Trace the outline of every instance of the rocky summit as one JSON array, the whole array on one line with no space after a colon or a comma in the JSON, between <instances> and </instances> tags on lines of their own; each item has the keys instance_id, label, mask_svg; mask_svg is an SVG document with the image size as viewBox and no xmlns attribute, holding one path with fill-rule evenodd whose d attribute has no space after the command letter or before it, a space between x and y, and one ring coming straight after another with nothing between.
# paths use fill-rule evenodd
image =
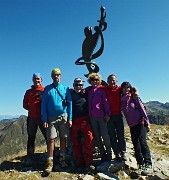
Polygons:
<instances>
[{"instance_id":1,"label":"rocky summit","mask_svg":"<svg viewBox=\"0 0 169 180\"><path fill-rule=\"evenodd\" d=\"M143 175L138 172L137 165L134 155L133 146L131 142L129 131L128 127L125 128L127 145L127 161L123 162L116 162L113 154L111 162L101 163L99 155L96 149L94 156L95 157L94 162L95 169L92 171L86 171L86 169L81 169L79 172L79 168L75 166L75 162L73 156L68 153L66 160L69 165L68 169L62 169L58 164L58 156L59 150L60 149L56 148L55 159L55 165L52 172L49 174L45 174L44 171L45 164L47 157L46 150L46 146L37 147L36 152L33 158L33 164L26 164L26 151L19 152L17 155L13 155L5 157L3 161L1 161L0 168L0 179L4 180L7 179L24 179L22 180L29 179L35 180L38 179L53 179L90 180L94 180L99 179L106 180L113 179L117 180L130 179L147 179L152 180L169 179L169 126L151 125L151 132L149 132L147 138L148 142L151 152L153 167L149 174Z\"/></svg>"}]
</instances>

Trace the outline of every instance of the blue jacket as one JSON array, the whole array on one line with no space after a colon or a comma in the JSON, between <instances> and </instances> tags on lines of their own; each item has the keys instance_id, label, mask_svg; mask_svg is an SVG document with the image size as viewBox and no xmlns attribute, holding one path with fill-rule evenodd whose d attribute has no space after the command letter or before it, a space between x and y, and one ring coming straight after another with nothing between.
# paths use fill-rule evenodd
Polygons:
<instances>
[{"instance_id":1,"label":"blue jacket","mask_svg":"<svg viewBox=\"0 0 169 180\"><path fill-rule=\"evenodd\" d=\"M63 99L67 99L69 102L69 104L67 105L63 105L62 102L63 101L59 94L58 93L56 89L54 84L49 84L51 85L46 86L44 92L42 96L41 111L42 121L47 123L48 117L52 117L61 115L67 113L68 115L68 120L71 121L72 119L72 102L69 87L62 84L58 84L57 87L58 91L59 91L63 98Z\"/></svg>"}]
</instances>

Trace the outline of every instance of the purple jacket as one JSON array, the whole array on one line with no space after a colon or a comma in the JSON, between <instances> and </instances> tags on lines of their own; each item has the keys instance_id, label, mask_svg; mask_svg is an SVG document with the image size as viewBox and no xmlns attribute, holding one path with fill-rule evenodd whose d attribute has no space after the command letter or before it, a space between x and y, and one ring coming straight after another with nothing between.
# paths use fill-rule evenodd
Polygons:
<instances>
[{"instance_id":1,"label":"purple jacket","mask_svg":"<svg viewBox=\"0 0 169 180\"><path fill-rule=\"evenodd\" d=\"M138 97L136 100L133 100L130 94L126 94L121 97L121 109L124 115L129 126L133 126L137 125L142 118L143 117L144 119L146 124L149 124L149 120L145 110L142 103Z\"/></svg>"},{"instance_id":2,"label":"purple jacket","mask_svg":"<svg viewBox=\"0 0 169 180\"><path fill-rule=\"evenodd\" d=\"M109 115L109 116L111 115L110 108L108 101L106 97L106 95L105 91L98 86L93 88L91 88L88 92L88 105L89 117L101 117L101 118L105 116L105 115Z\"/></svg>"}]
</instances>

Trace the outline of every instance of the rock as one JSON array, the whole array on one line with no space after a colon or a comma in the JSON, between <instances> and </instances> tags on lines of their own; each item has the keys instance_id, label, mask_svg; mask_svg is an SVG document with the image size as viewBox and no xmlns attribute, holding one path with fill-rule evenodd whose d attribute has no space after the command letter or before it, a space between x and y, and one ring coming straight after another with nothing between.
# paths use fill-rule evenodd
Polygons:
<instances>
[{"instance_id":1,"label":"rock","mask_svg":"<svg viewBox=\"0 0 169 180\"><path fill-rule=\"evenodd\" d=\"M169 177L169 170L163 170L161 171L162 173L163 174L168 177Z\"/></svg>"},{"instance_id":2,"label":"rock","mask_svg":"<svg viewBox=\"0 0 169 180\"><path fill-rule=\"evenodd\" d=\"M130 156L128 161L126 163L127 166L132 169L135 170L138 168L137 163L135 157L131 156Z\"/></svg>"},{"instance_id":3,"label":"rock","mask_svg":"<svg viewBox=\"0 0 169 180\"><path fill-rule=\"evenodd\" d=\"M99 178L99 180L117 180L118 178L110 173L97 173L97 175Z\"/></svg>"},{"instance_id":4,"label":"rock","mask_svg":"<svg viewBox=\"0 0 169 180\"><path fill-rule=\"evenodd\" d=\"M129 176L129 171L125 170L121 172L124 173L122 175L126 180Z\"/></svg>"},{"instance_id":5,"label":"rock","mask_svg":"<svg viewBox=\"0 0 169 180\"><path fill-rule=\"evenodd\" d=\"M133 144L128 142L126 142L126 145L128 149L133 149Z\"/></svg>"},{"instance_id":6,"label":"rock","mask_svg":"<svg viewBox=\"0 0 169 180\"><path fill-rule=\"evenodd\" d=\"M153 138L151 136L147 136L147 139L152 142L153 142Z\"/></svg>"},{"instance_id":7,"label":"rock","mask_svg":"<svg viewBox=\"0 0 169 180\"><path fill-rule=\"evenodd\" d=\"M162 161L158 161L158 164L154 164L155 167L158 167L163 169L164 170L168 170L169 172L169 161L164 159L160 160Z\"/></svg>"},{"instance_id":8,"label":"rock","mask_svg":"<svg viewBox=\"0 0 169 180\"><path fill-rule=\"evenodd\" d=\"M83 178L83 180L92 180L96 179L92 176L87 174L87 176L86 174Z\"/></svg>"},{"instance_id":9,"label":"rock","mask_svg":"<svg viewBox=\"0 0 169 180\"><path fill-rule=\"evenodd\" d=\"M166 144L167 142L167 140L163 139L158 137L158 142L162 144Z\"/></svg>"},{"instance_id":10,"label":"rock","mask_svg":"<svg viewBox=\"0 0 169 180\"><path fill-rule=\"evenodd\" d=\"M101 164L96 167L96 170L99 172L109 172L114 173L120 170L125 164L124 162L120 162L113 161L109 162L106 162Z\"/></svg>"},{"instance_id":11,"label":"rock","mask_svg":"<svg viewBox=\"0 0 169 180\"><path fill-rule=\"evenodd\" d=\"M161 135L162 133L163 132L159 129L158 128L155 132L156 135Z\"/></svg>"}]
</instances>

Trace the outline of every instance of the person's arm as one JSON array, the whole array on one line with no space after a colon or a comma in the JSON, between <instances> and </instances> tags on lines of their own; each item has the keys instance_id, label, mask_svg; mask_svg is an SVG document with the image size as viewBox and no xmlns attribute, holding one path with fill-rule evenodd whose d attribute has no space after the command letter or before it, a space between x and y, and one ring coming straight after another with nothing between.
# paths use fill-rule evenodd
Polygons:
<instances>
[{"instance_id":1,"label":"person's arm","mask_svg":"<svg viewBox=\"0 0 169 180\"><path fill-rule=\"evenodd\" d=\"M28 99L28 93L27 90L24 96L23 103L23 108L26 110L28 110L29 106L28 102L29 104Z\"/></svg>"},{"instance_id":2,"label":"person's arm","mask_svg":"<svg viewBox=\"0 0 169 180\"><path fill-rule=\"evenodd\" d=\"M68 102L67 104L67 108L68 118L68 124L72 124L70 123L69 122L70 121L72 121L72 101L70 91L68 87L66 90L66 98Z\"/></svg>"},{"instance_id":3,"label":"person's arm","mask_svg":"<svg viewBox=\"0 0 169 180\"><path fill-rule=\"evenodd\" d=\"M143 104L139 97L138 96L135 100L137 106L138 106L140 113L141 111L142 117L143 117L145 121L144 121L147 128L147 131L150 131L150 124L149 119Z\"/></svg>"},{"instance_id":4,"label":"person's arm","mask_svg":"<svg viewBox=\"0 0 169 180\"><path fill-rule=\"evenodd\" d=\"M81 90L82 95L83 94L89 92L92 88L92 86L89 86Z\"/></svg>"},{"instance_id":5,"label":"person's arm","mask_svg":"<svg viewBox=\"0 0 169 180\"><path fill-rule=\"evenodd\" d=\"M110 107L109 103L106 96L106 94L103 90L103 97L102 95L103 101L103 102L105 113L105 117L104 117L106 122L108 122L110 119L111 114Z\"/></svg>"},{"instance_id":6,"label":"person's arm","mask_svg":"<svg viewBox=\"0 0 169 180\"><path fill-rule=\"evenodd\" d=\"M45 89L42 95L41 110L41 116L43 123L47 123L47 110L48 96L48 92L46 88Z\"/></svg>"}]
</instances>

